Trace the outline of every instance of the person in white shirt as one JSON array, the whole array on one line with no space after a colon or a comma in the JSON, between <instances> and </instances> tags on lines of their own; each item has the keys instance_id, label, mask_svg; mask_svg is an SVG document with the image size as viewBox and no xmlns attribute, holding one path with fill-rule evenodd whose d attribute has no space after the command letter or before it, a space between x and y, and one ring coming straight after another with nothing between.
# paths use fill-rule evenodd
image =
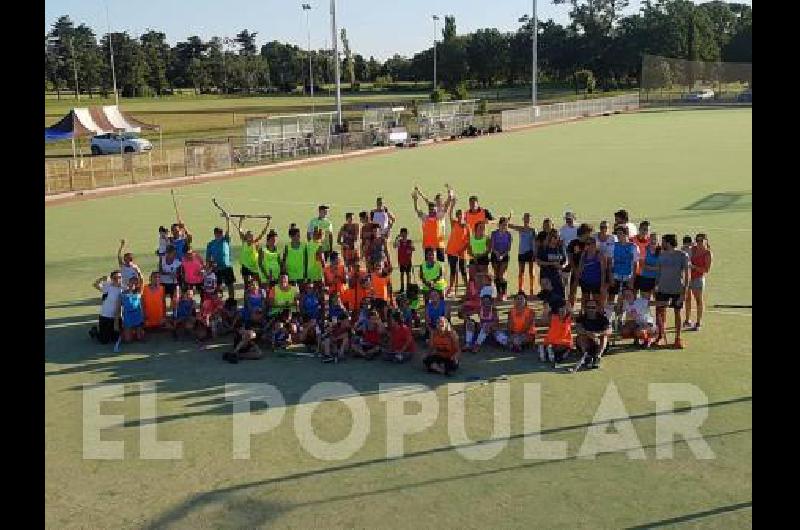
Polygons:
<instances>
[{"instance_id":1,"label":"person in white shirt","mask_svg":"<svg viewBox=\"0 0 800 530\"><path fill-rule=\"evenodd\" d=\"M617 237L609 231L609 225L607 220L600 221L599 232L594 237L597 242L598 251L604 256L610 260L613 256L613 249L614 245L617 241Z\"/></svg>"},{"instance_id":2,"label":"person in white shirt","mask_svg":"<svg viewBox=\"0 0 800 530\"><path fill-rule=\"evenodd\" d=\"M370 218L371 222L377 224L379 227L382 237L388 238L392 227L396 220L394 215L390 211L387 206L384 205L382 197L378 197L376 200L376 208L370 211Z\"/></svg>"},{"instance_id":3,"label":"person in white shirt","mask_svg":"<svg viewBox=\"0 0 800 530\"><path fill-rule=\"evenodd\" d=\"M92 283L93 287L102 293L102 303L98 322L98 326L94 326L89 330L89 334L93 339L97 339L102 344L106 344L114 342L119 338L119 331L115 328L116 324L120 317L120 297L122 290L122 276L120 270L115 270L107 277L100 277Z\"/></svg>"},{"instance_id":4,"label":"person in white shirt","mask_svg":"<svg viewBox=\"0 0 800 530\"><path fill-rule=\"evenodd\" d=\"M122 276L122 285L127 286L132 278L137 278L141 273L140 267L135 263L133 254L129 252L124 252L126 243L125 239L122 239L119 247L117 256L121 274Z\"/></svg>"},{"instance_id":5,"label":"person in white shirt","mask_svg":"<svg viewBox=\"0 0 800 530\"><path fill-rule=\"evenodd\" d=\"M622 338L633 338L635 346L643 345L645 348L649 348L655 341L655 337L656 329L653 317L650 310L650 306L655 303L644 297L636 297L634 290L630 288L626 288L623 292L622 315L623 315Z\"/></svg>"},{"instance_id":6,"label":"person in white shirt","mask_svg":"<svg viewBox=\"0 0 800 530\"><path fill-rule=\"evenodd\" d=\"M575 215L573 212L567 211L564 216L565 221L565 225L561 227L559 234L560 238L563 242L565 250L569 243L578 238L577 237L578 228L575 224Z\"/></svg>"}]
</instances>

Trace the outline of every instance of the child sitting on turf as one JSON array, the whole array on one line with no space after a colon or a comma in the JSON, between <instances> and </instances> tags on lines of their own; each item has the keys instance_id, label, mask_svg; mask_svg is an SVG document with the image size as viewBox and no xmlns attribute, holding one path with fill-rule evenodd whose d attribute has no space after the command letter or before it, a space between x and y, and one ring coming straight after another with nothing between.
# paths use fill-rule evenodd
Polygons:
<instances>
[{"instance_id":1,"label":"child sitting on turf","mask_svg":"<svg viewBox=\"0 0 800 530\"><path fill-rule=\"evenodd\" d=\"M220 320L220 314L223 310L224 304L218 292L212 292L206 295L205 299L201 303L200 317L196 329L196 336L198 340L203 340L216 337L216 329L219 327L216 321Z\"/></svg>"},{"instance_id":2,"label":"child sitting on turf","mask_svg":"<svg viewBox=\"0 0 800 530\"><path fill-rule=\"evenodd\" d=\"M248 315L247 321L241 325L234 335L234 351L223 354L223 359L231 363L236 363L240 360L247 359L259 359L263 357L263 353L258 344L263 341L265 329L267 325L265 311L260 308L254 308L252 312Z\"/></svg>"},{"instance_id":3,"label":"child sitting on turf","mask_svg":"<svg viewBox=\"0 0 800 530\"><path fill-rule=\"evenodd\" d=\"M564 360L570 351L574 349L574 344L572 328L572 318L569 306L565 304L561 304L558 308L552 311L548 331L539 347L539 360L543 362L546 360L553 363L560 362Z\"/></svg>"},{"instance_id":4,"label":"child sitting on turf","mask_svg":"<svg viewBox=\"0 0 800 530\"><path fill-rule=\"evenodd\" d=\"M481 299L481 307L478 314L479 320L477 323L470 319L465 322L467 349L476 354L486 339L490 337L500 346L505 347L508 337L506 333L500 329L498 314L493 299L489 296L483 296Z\"/></svg>"},{"instance_id":5,"label":"child sitting on turf","mask_svg":"<svg viewBox=\"0 0 800 530\"><path fill-rule=\"evenodd\" d=\"M190 288L183 292L175 309L173 324L173 336L176 341L183 331L184 336L192 334L195 326L196 304L194 297L194 290Z\"/></svg>"},{"instance_id":6,"label":"child sitting on turf","mask_svg":"<svg viewBox=\"0 0 800 530\"><path fill-rule=\"evenodd\" d=\"M388 350L384 355L384 360L400 363L410 360L413 355L416 351L416 344L410 328L403 320L403 315L396 310L390 313L388 325L389 333L389 346Z\"/></svg>"},{"instance_id":7,"label":"child sitting on turf","mask_svg":"<svg viewBox=\"0 0 800 530\"><path fill-rule=\"evenodd\" d=\"M621 332L622 338L634 338L634 346L643 345L644 348L649 348L655 341L656 328L653 317L650 311L650 305L656 303L643 296L637 298L634 292L630 287L626 287L623 293L623 303L622 308L623 320Z\"/></svg>"},{"instance_id":8,"label":"child sitting on turf","mask_svg":"<svg viewBox=\"0 0 800 530\"><path fill-rule=\"evenodd\" d=\"M301 324L294 340L295 342L309 345L317 344L317 337L323 314L322 307L319 297L312 283L307 283L304 287L304 291L300 298L300 312Z\"/></svg>"},{"instance_id":9,"label":"child sitting on turf","mask_svg":"<svg viewBox=\"0 0 800 530\"><path fill-rule=\"evenodd\" d=\"M319 347L319 351L323 362L332 362L337 363L343 359L350 345L350 336L351 326L349 318L341 318L333 316L326 325L325 329L320 336Z\"/></svg>"},{"instance_id":10,"label":"child sitting on turf","mask_svg":"<svg viewBox=\"0 0 800 530\"><path fill-rule=\"evenodd\" d=\"M355 356L371 360L382 353L384 337L386 332L385 326L381 320L378 312L370 309L367 323L362 332L359 340L353 342L352 347Z\"/></svg>"}]
</instances>

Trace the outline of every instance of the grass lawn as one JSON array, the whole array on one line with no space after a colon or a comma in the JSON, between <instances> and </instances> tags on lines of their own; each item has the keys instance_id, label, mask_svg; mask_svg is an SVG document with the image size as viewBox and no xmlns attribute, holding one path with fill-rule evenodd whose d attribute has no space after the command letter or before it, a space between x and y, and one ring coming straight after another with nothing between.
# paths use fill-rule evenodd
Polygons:
<instances>
[{"instance_id":1,"label":"grass lawn","mask_svg":"<svg viewBox=\"0 0 800 530\"><path fill-rule=\"evenodd\" d=\"M601 370L576 374L556 373L527 354L515 357L499 350L466 355L460 371L449 380L422 372L419 360L400 366L354 360L335 366L304 358L269 356L265 360L230 365L219 360L227 342L202 351L193 344L161 336L112 354L111 347L92 344L85 333L97 316L98 298L90 283L116 266L115 253L120 237L127 238L145 272L153 268L158 225L172 222L170 190L151 191L60 205L46 208L45 392L46 416L46 523L48 527L250 528L255 527L466 527L609 528L662 525L699 528L743 528L752 526L752 316L749 309L711 309L701 332L685 334L686 349L620 353L606 358ZM538 227L545 215L557 220L566 208L595 223L622 206L637 220L648 218L659 234L708 232L716 262L706 286L708 304L752 305L751 109L731 110L648 112L594 119L468 141L175 189L183 215L198 242L204 243L219 220L209 198L213 196L231 209L271 213L282 238L291 220L303 226L323 201L333 206L332 215L337 224L346 212L369 208L380 193L418 240L409 194L414 183L430 194L450 183L463 199L474 192L495 213L531 211ZM345 381L364 396L372 428L363 447L344 461L317 460L301 448L293 427L301 396L316 382ZM511 400L511 440L495 458L469 461L451 447L446 411L453 406L447 384L507 374ZM708 396L708 416L700 430L716 458L698 460L683 440L661 443L674 448L674 459L656 459L655 404L647 398L649 383L693 383ZM224 398L225 383L268 383L280 389L286 403L284 420L270 433L253 436L249 461L232 459L232 407ZM406 437L405 458L386 459L386 405L377 389L380 383L416 383L432 387L440 399L440 415L428 430ZM576 457L608 383L615 384L647 457L636 461L619 452L588 459ZM95 460L82 458L82 385L124 383L124 400L103 404L102 413L124 415L123 424L104 430L101 439L125 441L124 460ZM524 383L541 383L543 440L567 442L566 456L555 460L524 459L522 440ZM466 434L475 441L491 437L495 384L474 387L466 393ZM349 432L350 415L340 401L324 401L311 418L318 437L333 443ZM155 423L159 441L183 441L181 460L140 459L140 432ZM158 393L154 423L140 407L138 383L153 383ZM516 260L511 259L510 285L515 286Z\"/></svg>"}]
</instances>

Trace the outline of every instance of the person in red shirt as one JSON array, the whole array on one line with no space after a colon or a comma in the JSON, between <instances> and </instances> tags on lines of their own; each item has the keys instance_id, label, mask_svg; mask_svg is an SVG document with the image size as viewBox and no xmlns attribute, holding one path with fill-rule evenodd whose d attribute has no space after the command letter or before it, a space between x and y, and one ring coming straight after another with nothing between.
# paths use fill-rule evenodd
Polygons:
<instances>
[{"instance_id":1,"label":"person in red shirt","mask_svg":"<svg viewBox=\"0 0 800 530\"><path fill-rule=\"evenodd\" d=\"M371 360L382 353L384 339L386 335L386 328L381 320L377 311L371 309L366 326L359 340L353 342L352 349L355 356Z\"/></svg>"},{"instance_id":2,"label":"person in red shirt","mask_svg":"<svg viewBox=\"0 0 800 530\"><path fill-rule=\"evenodd\" d=\"M384 355L384 360L400 363L410 360L416 352L416 344L413 337L411 329L403 320L402 314L397 311L393 311L390 315L388 322L389 338L389 346L388 350Z\"/></svg>"},{"instance_id":3,"label":"person in red shirt","mask_svg":"<svg viewBox=\"0 0 800 530\"><path fill-rule=\"evenodd\" d=\"M400 274L400 293L405 293L405 285L411 284L412 264L412 259L413 253L416 249L412 241L408 237L408 228L401 228L399 234L393 243L393 247L397 249L397 257Z\"/></svg>"},{"instance_id":4,"label":"person in red shirt","mask_svg":"<svg viewBox=\"0 0 800 530\"><path fill-rule=\"evenodd\" d=\"M369 274L368 291L367 295L372 301L372 308L379 312L382 320L386 321L388 314L388 308L392 300L393 292L391 282L390 269L385 266L379 266Z\"/></svg>"},{"instance_id":5,"label":"person in red shirt","mask_svg":"<svg viewBox=\"0 0 800 530\"><path fill-rule=\"evenodd\" d=\"M330 257L330 263L324 268L323 273L324 286L326 291L329 295L334 292L341 294L345 290L347 282L347 276L344 263L342 265L338 252L332 251Z\"/></svg>"},{"instance_id":6,"label":"person in red shirt","mask_svg":"<svg viewBox=\"0 0 800 530\"><path fill-rule=\"evenodd\" d=\"M686 310L684 326L693 331L700 331L704 307L703 293L705 284L705 276L709 272L712 265L713 255L706 234L702 233L698 233L695 238L695 245L691 246L690 257L690 281L689 288L691 295L686 297L685 306ZM693 324L690 319L693 298L696 303L697 322Z\"/></svg>"}]
</instances>

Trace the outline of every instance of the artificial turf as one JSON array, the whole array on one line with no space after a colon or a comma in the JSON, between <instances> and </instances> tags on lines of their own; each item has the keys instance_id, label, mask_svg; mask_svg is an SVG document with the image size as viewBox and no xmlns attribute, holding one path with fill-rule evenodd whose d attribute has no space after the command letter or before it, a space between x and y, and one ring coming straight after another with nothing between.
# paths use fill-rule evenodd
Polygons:
<instances>
[{"instance_id":1,"label":"artificial turf","mask_svg":"<svg viewBox=\"0 0 800 530\"><path fill-rule=\"evenodd\" d=\"M601 370L570 375L557 373L527 354L517 356L490 350L466 355L461 371L450 380L422 372L418 359L404 366L354 360L333 367L305 358L268 356L265 360L230 365L219 360L226 343L207 349L161 336L118 352L91 342L86 332L96 318L99 298L89 284L115 267L119 239L125 237L146 273L155 266L156 228L174 217L169 190L154 190L52 206L46 209L45 365L46 517L47 527L380 527L526 527L597 528L661 525L751 527L752 318L750 309L713 309L714 305L752 305L752 230L751 219L752 110L724 110L649 112L600 118L459 142L176 189L182 216L202 248L219 220L210 200L212 196L231 209L271 214L282 237L291 221L305 226L321 201L330 204L337 225L345 212L369 209L380 194L416 239L421 234L411 206L410 192L415 182L429 195L450 183L462 199L473 193L495 214L531 212L537 227L545 215L559 222L564 209L574 210L580 221L596 222L624 207L635 221L649 219L658 234L707 232L716 261L707 283L708 312L702 332L685 334L686 349L620 353L605 359ZM300 446L292 422L302 396L315 382L345 381L365 397L372 425L364 447L344 461L317 461ZM453 389L444 384L507 375L511 396L511 441L496 457L483 461L468 460L451 447L446 413ZM684 441L674 441L674 459L655 459L655 402L648 400L648 383L693 383L709 397L708 416L701 430L717 458L696 459ZM232 459L231 406L224 398L225 383L269 383L280 389L286 402L284 420L274 431L253 438L250 460ZM429 385L440 398L440 416L427 431L407 436L405 458L386 459L386 410L378 384L399 382ZM619 392L648 458L636 461L618 452L587 459L575 457L610 381ZM102 440L124 440L124 460L83 459L82 388L99 383L126 384L123 402L103 404L103 414L125 414L123 425L104 430ZM531 382L541 383L543 439L568 441L567 457L552 461L523 459L522 387ZM176 460L140 459L139 433L152 422L141 417L138 383L156 384L158 440L182 440L183 458ZM466 384L467 434L476 441L492 436L493 391L506 383ZM324 401L312 417L318 437L332 441L345 437L352 421L340 402ZM516 265L512 259L509 285L516 285Z\"/></svg>"}]
</instances>

